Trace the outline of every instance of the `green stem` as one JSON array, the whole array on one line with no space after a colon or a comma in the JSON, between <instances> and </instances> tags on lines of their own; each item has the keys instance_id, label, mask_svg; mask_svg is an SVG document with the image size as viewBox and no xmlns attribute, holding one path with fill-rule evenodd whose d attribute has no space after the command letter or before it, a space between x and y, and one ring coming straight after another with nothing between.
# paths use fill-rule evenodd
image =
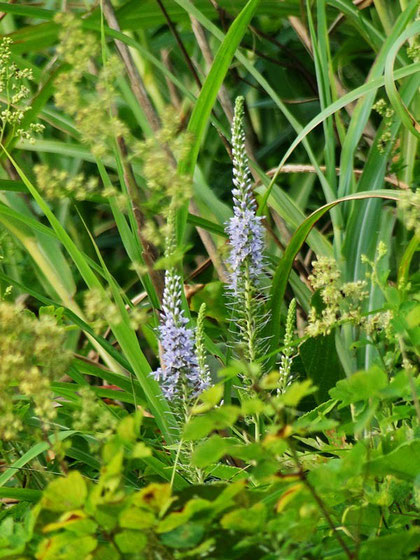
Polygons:
<instances>
[{"instance_id":1,"label":"green stem","mask_svg":"<svg viewBox=\"0 0 420 560\"><path fill-rule=\"evenodd\" d=\"M254 291L249 271L249 263L245 262L244 278L244 316L245 320L244 337L244 341L246 348L246 358L251 363L255 362L256 358L255 338L256 332L254 296Z\"/></svg>"},{"instance_id":2,"label":"green stem","mask_svg":"<svg viewBox=\"0 0 420 560\"><path fill-rule=\"evenodd\" d=\"M388 5L387 0L374 0L374 4L380 20L386 34L387 36L391 33L393 26L393 22L390 14Z\"/></svg>"}]
</instances>

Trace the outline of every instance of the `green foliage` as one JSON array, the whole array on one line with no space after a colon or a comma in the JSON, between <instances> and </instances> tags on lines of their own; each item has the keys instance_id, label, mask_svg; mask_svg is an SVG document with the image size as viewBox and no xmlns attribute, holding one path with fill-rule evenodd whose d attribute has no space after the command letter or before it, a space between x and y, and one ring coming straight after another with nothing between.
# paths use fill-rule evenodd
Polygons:
<instances>
[{"instance_id":1,"label":"green foliage","mask_svg":"<svg viewBox=\"0 0 420 560\"><path fill-rule=\"evenodd\" d=\"M419 187L420 84L418 0L359 2L332 0L169 1L104 0L100 2L0 3L0 520L0 560L176 560L185 558L278 560L338 560L415 559L420 548L420 410ZM256 208L255 222L265 228L264 258L253 288L246 267L237 284L246 288L234 302L225 296L232 242L224 231L232 216L232 150L230 133L235 99L242 118L234 130L234 147L241 150L241 170L250 164L249 205ZM178 280L172 306L179 320L176 338L162 337L158 328L168 307L162 298L168 269ZM171 398L171 379L163 391L151 372L161 368L176 372L177 359L191 350L176 400ZM209 386L202 394L193 391L191 363ZM164 246L171 230L172 247Z\"/></svg>"}]
</instances>

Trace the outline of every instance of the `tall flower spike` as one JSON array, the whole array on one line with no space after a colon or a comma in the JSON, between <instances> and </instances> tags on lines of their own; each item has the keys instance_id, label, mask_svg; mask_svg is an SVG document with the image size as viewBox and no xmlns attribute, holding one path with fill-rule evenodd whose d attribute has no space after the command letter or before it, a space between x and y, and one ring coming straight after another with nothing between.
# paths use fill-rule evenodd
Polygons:
<instances>
[{"instance_id":1,"label":"tall flower spike","mask_svg":"<svg viewBox=\"0 0 420 560\"><path fill-rule=\"evenodd\" d=\"M292 344L293 340L296 317L296 300L293 298L290 303L287 314L286 325L284 340L284 348L281 357L279 371L280 376L279 380L280 382L279 393L283 393L292 381L291 368L293 359L293 355L295 350Z\"/></svg>"},{"instance_id":2,"label":"tall flower spike","mask_svg":"<svg viewBox=\"0 0 420 560\"><path fill-rule=\"evenodd\" d=\"M202 303L200 307L197 319L196 334L196 353L201 376L205 383L209 384L210 380L210 371L206 361L206 353L204 341L204 323L206 311L206 304Z\"/></svg>"},{"instance_id":3,"label":"tall flower spike","mask_svg":"<svg viewBox=\"0 0 420 560\"><path fill-rule=\"evenodd\" d=\"M188 320L185 316L182 307L182 283L181 278L172 266L166 271L162 307L163 312L159 329L160 340L162 348L162 366L152 374L160 384L163 393L167 399L180 399L185 401L203 391L208 385L208 381L202 376L195 350L194 331L187 327ZM168 243L167 254L172 252L174 244L172 239Z\"/></svg>"},{"instance_id":4,"label":"tall flower spike","mask_svg":"<svg viewBox=\"0 0 420 560\"><path fill-rule=\"evenodd\" d=\"M250 280L254 282L258 280L263 268L264 231L261 222L261 218L256 216L256 206L252 194L252 189L245 144L245 134L243 128L243 118L244 112L243 107L244 97L237 97L235 104L235 111L232 126L233 172L233 182L234 186L232 190L234 215L229 221L227 228L231 249L230 256L228 262L232 270L230 280L232 293L237 294L241 288L245 266L248 270Z\"/></svg>"},{"instance_id":5,"label":"tall flower spike","mask_svg":"<svg viewBox=\"0 0 420 560\"><path fill-rule=\"evenodd\" d=\"M243 348L245 357L248 361L253 362L257 357L258 349L260 345L259 334L264 323L261 311L261 299L257 297L261 291L260 282L263 266L264 232L260 217L256 216L256 205L252 195L252 189L247 157L245 147L245 134L243 128L243 97L237 97L235 104L235 112L232 127L233 169L233 216L229 221L226 228L231 249L228 261L231 271L228 289L232 297L232 304L239 335L239 341Z\"/></svg>"}]
</instances>

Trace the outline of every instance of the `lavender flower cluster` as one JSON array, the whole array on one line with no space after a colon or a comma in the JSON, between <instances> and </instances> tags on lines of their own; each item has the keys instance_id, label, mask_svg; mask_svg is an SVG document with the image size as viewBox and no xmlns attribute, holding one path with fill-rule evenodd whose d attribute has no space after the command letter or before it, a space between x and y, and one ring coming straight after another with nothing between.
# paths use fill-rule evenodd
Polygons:
<instances>
[{"instance_id":1,"label":"lavender flower cluster","mask_svg":"<svg viewBox=\"0 0 420 560\"><path fill-rule=\"evenodd\" d=\"M188 389L188 395L194 397L208 387L208 380L202 374L195 351L194 336L193 330L186 327L188 320L184 314L181 303L181 295L182 285L180 276L176 274L174 270L170 269L166 272L162 308L163 312L159 331L162 350L162 366L152 374L160 385L164 396L169 400L185 395L185 389Z\"/></svg>"},{"instance_id":2,"label":"lavender flower cluster","mask_svg":"<svg viewBox=\"0 0 420 560\"><path fill-rule=\"evenodd\" d=\"M249 361L255 361L257 346L256 337L263 324L259 311L259 304L255 297L263 269L264 231L260 218L256 214L256 205L253 198L250 175L245 147L245 134L243 130L243 97L237 97L235 104L235 111L232 127L233 165L233 215L226 227L230 244L230 255L228 261L231 271L228 289L234 299L234 306L238 312L237 324L240 334L240 338L245 347L245 354ZM169 400L194 397L208 387L210 381L208 368L205 361L205 353L203 341L203 332L204 308L199 316L197 338L195 343L193 330L187 327L188 320L185 316L181 304L182 282L180 277L172 267L166 273L162 307L163 311L159 331L162 350L161 367L152 374L160 384L164 396ZM167 239L167 256L175 250L173 237Z\"/></svg>"},{"instance_id":3,"label":"lavender flower cluster","mask_svg":"<svg viewBox=\"0 0 420 560\"><path fill-rule=\"evenodd\" d=\"M245 134L243 128L243 97L237 97L235 104L235 112L232 127L233 171L233 181L234 187L232 191L234 216L230 219L226 228L229 239L231 252L228 261L231 269L230 288L234 295L238 295L242 287L242 281L244 277L244 268L246 267L250 281L257 281L263 271L264 230L261 222L261 218L256 215L256 205L252 195L252 191L248 160L245 147Z\"/></svg>"}]
</instances>

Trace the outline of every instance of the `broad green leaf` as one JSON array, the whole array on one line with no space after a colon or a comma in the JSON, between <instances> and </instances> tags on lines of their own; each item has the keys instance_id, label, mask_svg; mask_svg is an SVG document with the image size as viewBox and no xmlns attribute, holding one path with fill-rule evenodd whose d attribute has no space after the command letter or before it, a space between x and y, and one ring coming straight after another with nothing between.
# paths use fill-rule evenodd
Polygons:
<instances>
[{"instance_id":1,"label":"broad green leaf","mask_svg":"<svg viewBox=\"0 0 420 560\"><path fill-rule=\"evenodd\" d=\"M70 532L64 532L42 541L37 554L42 560L57 560L58 558L61 560L74 560L77 558L88 558L90 553L97 547L97 540L90 536L85 536L81 537Z\"/></svg>"},{"instance_id":2,"label":"broad green leaf","mask_svg":"<svg viewBox=\"0 0 420 560\"><path fill-rule=\"evenodd\" d=\"M45 509L58 512L66 512L76 509L83 508L87 495L87 486L85 481L81 474L77 471L72 471L67 477L54 479L43 492L42 505Z\"/></svg>"},{"instance_id":3,"label":"broad green leaf","mask_svg":"<svg viewBox=\"0 0 420 560\"><path fill-rule=\"evenodd\" d=\"M382 536L371 539L363 543L361 547L359 556L360 560L378 560L378 558L385 558L388 560L401 560L407 558L413 558L412 553L417 551L420 544L420 531L417 527L396 533Z\"/></svg>"},{"instance_id":4,"label":"broad green leaf","mask_svg":"<svg viewBox=\"0 0 420 560\"><path fill-rule=\"evenodd\" d=\"M379 198L397 200L400 198L400 193L384 190L368 193L360 193L339 199L320 208L314 212L302 223L294 234L277 266L273 279L270 297L271 318L268 327L268 332L270 339L268 352L273 352L276 348L280 346L281 314L281 306L283 302L289 276L295 259L309 233L319 219L337 204L352 200L359 200L367 198ZM274 355L269 362L270 367L274 367L276 357Z\"/></svg>"},{"instance_id":5,"label":"broad green leaf","mask_svg":"<svg viewBox=\"0 0 420 560\"><path fill-rule=\"evenodd\" d=\"M341 401L341 407L357 402L366 400L379 395L381 390L387 386L388 382L387 374L377 366L373 366L369 371L360 371L351 376L350 378L339 381L335 387L329 391L332 398Z\"/></svg>"},{"instance_id":6,"label":"broad green leaf","mask_svg":"<svg viewBox=\"0 0 420 560\"><path fill-rule=\"evenodd\" d=\"M389 453L368 461L365 465L366 472L370 475L384 477L391 474L399 478L413 481L419 475L420 455L420 439L412 439L414 440L405 442Z\"/></svg>"},{"instance_id":7,"label":"broad green leaf","mask_svg":"<svg viewBox=\"0 0 420 560\"><path fill-rule=\"evenodd\" d=\"M306 380L301 382L295 382L290 385L286 390L284 394L280 397L282 402L287 406L296 407L303 398L312 393L316 391L316 387L313 386L313 382L310 378Z\"/></svg>"},{"instance_id":8,"label":"broad green leaf","mask_svg":"<svg viewBox=\"0 0 420 560\"><path fill-rule=\"evenodd\" d=\"M249 0L232 24L217 52L211 68L203 85L188 124L188 131L194 136L194 143L187 157L181 161L178 167L180 174L193 175L201 144L212 109L235 52L239 45L258 6L259 0ZM186 207L179 211L176 216L177 226L177 239L182 242L188 212Z\"/></svg>"},{"instance_id":9,"label":"broad green leaf","mask_svg":"<svg viewBox=\"0 0 420 560\"><path fill-rule=\"evenodd\" d=\"M266 517L266 506L262 503L258 503L250 508L238 508L224 515L221 520L221 524L224 529L238 531L248 533L254 533L261 529L264 524Z\"/></svg>"},{"instance_id":10,"label":"broad green leaf","mask_svg":"<svg viewBox=\"0 0 420 560\"><path fill-rule=\"evenodd\" d=\"M184 431L184 439L193 441L201 439L214 430L224 429L232 426L236 421L240 413L240 409L235 406L226 405L210 411L200 416L194 417L186 424Z\"/></svg>"},{"instance_id":11,"label":"broad green leaf","mask_svg":"<svg viewBox=\"0 0 420 560\"><path fill-rule=\"evenodd\" d=\"M230 445L226 438L223 438L216 434L214 434L207 440L199 444L196 449L195 449L191 460L193 464L200 468L203 468L213 463L217 462L228 452Z\"/></svg>"},{"instance_id":12,"label":"broad green leaf","mask_svg":"<svg viewBox=\"0 0 420 560\"><path fill-rule=\"evenodd\" d=\"M328 335L314 338L308 338L299 348L299 353L301 357L307 374L318 389L316 396L319 403L323 402L328 399L328 391L335 385L339 379L343 378L344 374L339 357L337 353L335 341L335 333L333 332Z\"/></svg>"},{"instance_id":13,"label":"broad green leaf","mask_svg":"<svg viewBox=\"0 0 420 560\"><path fill-rule=\"evenodd\" d=\"M205 529L203 525L196 523L188 522L181 526L176 528L169 532L160 535L160 539L162 543L170 548L185 549L191 548L197 545L201 540L205 533Z\"/></svg>"},{"instance_id":14,"label":"broad green leaf","mask_svg":"<svg viewBox=\"0 0 420 560\"><path fill-rule=\"evenodd\" d=\"M211 512L211 502L207 500L199 498L193 498L187 502L187 504L183 507L182 511L176 511L171 513L161 520L157 529L157 533L167 533L184 524L190 520L195 514L208 511Z\"/></svg>"},{"instance_id":15,"label":"broad green leaf","mask_svg":"<svg viewBox=\"0 0 420 560\"><path fill-rule=\"evenodd\" d=\"M147 536L143 532L132 530L125 530L115 534L113 541L114 540L121 553L126 554L136 554L136 556L146 547L147 541Z\"/></svg>"}]
</instances>

